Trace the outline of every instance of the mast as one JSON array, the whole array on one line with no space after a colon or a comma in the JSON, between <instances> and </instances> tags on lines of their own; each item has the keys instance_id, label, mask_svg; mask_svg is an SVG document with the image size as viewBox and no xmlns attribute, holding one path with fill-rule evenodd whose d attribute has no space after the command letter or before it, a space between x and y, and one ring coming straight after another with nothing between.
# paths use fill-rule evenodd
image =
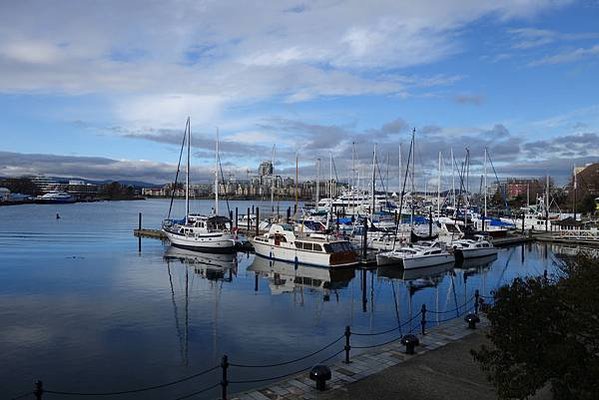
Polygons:
<instances>
[{"instance_id":1,"label":"mast","mask_svg":"<svg viewBox=\"0 0 599 400\"><path fill-rule=\"evenodd\" d=\"M216 133L216 137L215 152L216 150L215 159L215 177L214 181L215 199L215 215L219 215L219 181L218 177L219 161L219 130L217 126Z\"/></svg>"},{"instance_id":2,"label":"mast","mask_svg":"<svg viewBox=\"0 0 599 400\"><path fill-rule=\"evenodd\" d=\"M299 156L297 151L296 153L295 162L296 166L295 175L295 207L296 213L297 215L298 207L298 177L299 173L298 168L300 167L298 166L299 160Z\"/></svg>"},{"instance_id":3,"label":"mast","mask_svg":"<svg viewBox=\"0 0 599 400\"><path fill-rule=\"evenodd\" d=\"M333 158L331 150L329 153L329 182L328 189L329 193L329 198L333 198L332 191L333 169Z\"/></svg>"},{"instance_id":4,"label":"mast","mask_svg":"<svg viewBox=\"0 0 599 400\"><path fill-rule=\"evenodd\" d=\"M455 184L455 162L454 157L453 148L450 148L450 153L452 169L452 204L455 211L456 203Z\"/></svg>"},{"instance_id":5,"label":"mast","mask_svg":"<svg viewBox=\"0 0 599 400\"><path fill-rule=\"evenodd\" d=\"M274 199L275 183L274 164L275 164L276 144L273 144L272 155L272 159L271 164L272 168L271 179L271 207L274 211Z\"/></svg>"},{"instance_id":6,"label":"mast","mask_svg":"<svg viewBox=\"0 0 599 400\"><path fill-rule=\"evenodd\" d=\"M576 166L574 166L573 173L573 208L574 220L574 224L576 221L576 217L577 211L576 207L577 199L577 181Z\"/></svg>"},{"instance_id":7,"label":"mast","mask_svg":"<svg viewBox=\"0 0 599 400\"><path fill-rule=\"evenodd\" d=\"M316 188L316 198L315 203L316 201L316 207L318 207L320 191L320 165L321 159L319 158L317 158L317 169Z\"/></svg>"},{"instance_id":8,"label":"mast","mask_svg":"<svg viewBox=\"0 0 599 400\"><path fill-rule=\"evenodd\" d=\"M352 189L355 189L357 183L356 180L355 158L355 142L352 142Z\"/></svg>"},{"instance_id":9,"label":"mast","mask_svg":"<svg viewBox=\"0 0 599 400\"><path fill-rule=\"evenodd\" d=\"M190 174L190 147L191 136L190 117L188 117L187 124L187 133L188 137L187 146L187 153L186 176L186 189L185 193L186 207L186 218L185 220L187 224L189 217L189 209L190 211L189 202L189 196ZM176 186L175 189L176 191Z\"/></svg>"},{"instance_id":10,"label":"mast","mask_svg":"<svg viewBox=\"0 0 599 400\"><path fill-rule=\"evenodd\" d=\"M412 194L411 199L411 220L410 224L413 229L414 216L415 194L415 161L414 157L415 137L415 128L413 128L412 139L412 144L411 149L412 153L411 156L412 162L411 179L411 183L412 187L411 190Z\"/></svg>"},{"instance_id":11,"label":"mast","mask_svg":"<svg viewBox=\"0 0 599 400\"><path fill-rule=\"evenodd\" d=\"M376 179L376 154L377 146L375 142L373 152L373 162L372 183L372 194L371 192L372 199L372 203L371 218L374 214L375 210L375 204L376 198L375 200Z\"/></svg>"},{"instance_id":12,"label":"mast","mask_svg":"<svg viewBox=\"0 0 599 400\"><path fill-rule=\"evenodd\" d=\"M401 191L402 167L402 161L401 146L401 142L398 147L398 196Z\"/></svg>"},{"instance_id":13,"label":"mast","mask_svg":"<svg viewBox=\"0 0 599 400\"><path fill-rule=\"evenodd\" d=\"M438 174L437 195L437 218L441 217L440 216L440 206L441 202L440 201L441 197L440 192L441 194L441 181L442 175L441 170L442 154L443 153L439 152L438 159Z\"/></svg>"},{"instance_id":14,"label":"mast","mask_svg":"<svg viewBox=\"0 0 599 400\"><path fill-rule=\"evenodd\" d=\"M487 147L485 147L484 152L484 213L483 224L487 217ZM484 231L484 227L483 225L483 229Z\"/></svg>"}]
</instances>

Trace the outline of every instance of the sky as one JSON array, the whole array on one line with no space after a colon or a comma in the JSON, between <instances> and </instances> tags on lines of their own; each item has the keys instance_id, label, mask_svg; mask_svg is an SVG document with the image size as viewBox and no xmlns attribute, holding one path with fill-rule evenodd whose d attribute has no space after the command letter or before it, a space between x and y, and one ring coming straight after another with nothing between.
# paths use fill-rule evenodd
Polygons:
<instances>
[{"instance_id":1,"label":"sky","mask_svg":"<svg viewBox=\"0 0 599 400\"><path fill-rule=\"evenodd\" d=\"M435 185L440 151L442 155L442 186L447 185L451 171L450 150L458 167L469 149L472 177L482 175L485 146L493 163L488 178L512 176L539 177L548 174L565 184L574 167L599 160L599 0L409 1L274 1L256 2L179 0L175 1L0 1L0 177L40 173L96 179L123 179L162 183L173 180L186 119L191 117L193 182L208 182L214 170L214 150L217 127L221 136L220 155L226 175L244 179L275 152L275 173L293 176L298 155L300 179L315 179L317 158L323 159L321 175L328 176L331 153L339 180L359 175L364 183L370 173L375 145L382 175L389 178L389 188L398 187L399 144L405 165L411 134L415 128L415 165L420 185Z\"/></svg>"}]
</instances>

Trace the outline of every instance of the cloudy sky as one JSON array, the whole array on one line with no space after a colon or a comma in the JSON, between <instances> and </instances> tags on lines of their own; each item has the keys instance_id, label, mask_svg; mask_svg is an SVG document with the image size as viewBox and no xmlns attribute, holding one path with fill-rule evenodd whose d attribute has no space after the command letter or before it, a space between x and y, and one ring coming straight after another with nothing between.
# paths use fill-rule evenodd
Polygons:
<instances>
[{"instance_id":1,"label":"cloudy sky","mask_svg":"<svg viewBox=\"0 0 599 400\"><path fill-rule=\"evenodd\" d=\"M548 173L565 182L573 166L599 160L599 0L410 1L198 1L24 1L0 2L0 176L40 173L98 179L134 179L160 183L173 178L186 116L192 117L194 180L205 181L213 168L215 128L220 128L224 169L242 179L270 154L275 143L278 172L293 172L294 154L299 153L301 176L314 177L316 158L323 158L323 175L332 151L339 178L350 175L352 147L356 149L358 168L365 176L376 142L382 165L389 157L389 175L397 177L398 147L401 142L405 160L411 129L416 128L416 163L419 173L430 182L441 150L446 171L451 147L460 163L469 147L473 174L479 173L483 150L486 145L499 175L538 176Z\"/></svg>"}]
</instances>

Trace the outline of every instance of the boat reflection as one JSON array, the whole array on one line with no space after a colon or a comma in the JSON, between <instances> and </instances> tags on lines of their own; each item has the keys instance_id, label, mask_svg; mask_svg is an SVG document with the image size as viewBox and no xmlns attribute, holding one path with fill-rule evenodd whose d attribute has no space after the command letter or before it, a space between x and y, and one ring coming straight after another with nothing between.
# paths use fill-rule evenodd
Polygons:
<instances>
[{"instance_id":1,"label":"boat reflection","mask_svg":"<svg viewBox=\"0 0 599 400\"><path fill-rule=\"evenodd\" d=\"M454 263L452 262L431 267L415 269L407 269L399 268L396 266L385 266L377 268L377 275L382 277L405 282L411 294L412 293L428 287L435 287L440 283L441 283L446 275L453 272Z\"/></svg>"},{"instance_id":2,"label":"boat reflection","mask_svg":"<svg viewBox=\"0 0 599 400\"><path fill-rule=\"evenodd\" d=\"M272 294L291 293L298 289L309 289L323 292L325 301L329 300L330 291L347 287L349 283L355 276L355 270L352 268L325 268L284 262L275 260L271 260L261 257L255 257L253 262L246 270L254 273L267 279Z\"/></svg>"},{"instance_id":3,"label":"boat reflection","mask_svg":"<svg viewBox=\"0 0 599 400\"><path fill-rule=\"evenodd\" d=\"M490 269L493 262L497 260L498 257L496 253L485 257L466 259L456 262L455 270L463 272L465 278L474 275L479 274Z\"/></svg>"},{"instance_id":4,"label":"boat reflection","mask_svg":"<svg viewBox=\"0 0 599 400\"><path fill-rule=\"evenodd\" d=\"M193 267L195 273L209 280L223 280L228 282L232 280L233 275L237 275L237 258L236 254L217 253L205 253L169 246L164 255L164 259L168 261L178 260L183 264Z\"/></svg>"}]
</instances>

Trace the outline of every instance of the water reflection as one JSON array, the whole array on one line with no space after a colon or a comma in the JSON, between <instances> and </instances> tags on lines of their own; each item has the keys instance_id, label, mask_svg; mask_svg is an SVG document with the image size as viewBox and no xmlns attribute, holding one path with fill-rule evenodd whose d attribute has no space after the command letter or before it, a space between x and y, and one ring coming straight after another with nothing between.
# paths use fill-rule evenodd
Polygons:
<instances>
[{"instance_id":1,"label":"water reflection","mask_svg":"<svg viewBox=\"0 0 599 400\"><path fill-rule=\"evenodd\" d=\"M268 282L271 294L276 295L284 293L294 293L299 290L307 289L323 292L323 301L329 301L331 292L337 292L338 289L346 288L355 275L355 270L352 268L323 268L298 264L288 263L256 256L253 262L246 271L255 272L257 277L259 276L265 278Z\"/></svg>"},{"instance_id":2,"label":"water reflection","mask_svg":"<svg viewBox=\"0 0 599 400\"><path fill-rule=\"evenodd\" d=\"M232 281L233 276L237 274L237 269L238 263L236 254L219 254L205 253L178 248L173 246L169 246L164 255L164 259L169 263L170 261L177 260L186 265L192 267L195 273L200 276L209 280L224 280L228 282Z\"/></svg>"}]
</instances>

